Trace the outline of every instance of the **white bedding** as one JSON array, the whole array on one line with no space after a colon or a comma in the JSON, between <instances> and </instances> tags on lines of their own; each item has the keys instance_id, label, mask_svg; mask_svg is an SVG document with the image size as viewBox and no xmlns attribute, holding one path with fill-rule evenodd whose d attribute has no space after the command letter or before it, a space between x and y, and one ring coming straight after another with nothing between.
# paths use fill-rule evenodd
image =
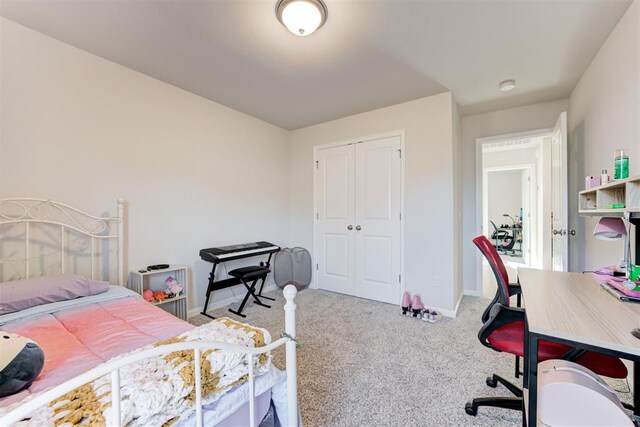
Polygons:
<instances>
[{"instance_id":1,"label":"white bedding","mask_svg":"<svg viewBox=\"0 0 640 427\"><path fill-rule=\"evenodd\" d=\"M172 420L186 419L193 410L194 390L193 351L176 351L164 355L150 356L142 361L130 363L120 367L120 413L124 424L135 426L162 425ZM67 423L84 425L106 422L109 426L113 421L110 375L106 375L80 387L32 413L25 425L37 426ZM201 353L203 400L205 404L216 402L239 382L245 382L249 369L244 355L225 351L207 350ZM250 348L271 343L268 331L222 318L183 333L164 343L208 340L230 343ZM253 359L255 378L267 373L271 366L269 353ZM116 361L156 347L157 342L114 357L110 361ZM22 401L0 409L0 414L11 409Z\"/></svg>"},{"instance_id":2,"label":"white bedding","mask_svg":"<svg viewBox=\"0 0 640 427\"><path fill-rule=\"evenodd\" d=\"M203 406L203 425L208 426L212 426L222 422L238 410L248 402L249 394L249 384L245 383L228 391L216 402L212 404ZM269 369L266 374L256 377L255 382L255 395L259 396L270 389L272 389L271 399L273 400L277 415L280 420L286 420L287 409L286 390L286 373L270 365ZM176 424L176 427L185 427L195 425L195 417L193 413L190 417Z\"/></svg>"}]
</instances>

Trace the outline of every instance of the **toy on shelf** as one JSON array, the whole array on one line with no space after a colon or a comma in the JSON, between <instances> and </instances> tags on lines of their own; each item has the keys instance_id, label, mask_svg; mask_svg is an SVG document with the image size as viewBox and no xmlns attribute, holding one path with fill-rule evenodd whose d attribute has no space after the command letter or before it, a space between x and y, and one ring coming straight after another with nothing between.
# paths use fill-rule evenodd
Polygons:
<instances>
[{"instance_id":1,"label":"toy on shelf","mask_svg":"<svg viewBox=\"0 0 640 427\"><path fill-rule=\"evenodd\" d=\"M165 281L165 286L166 284L167 288L165 292L166 293L168 298L173 298L181 294L183 287L176 279L171 276L169 276Z\"/></svg>"},{"instance_id":2,"label":"toy on shelf","mask_svg":"<svg viewBox=\"0 0 640 427\"><path fill-rule=\"evenodd\" d=\"M148 302L153 303L160 303L177 297L181 295L183 291L183 287L173 276L169 276L165 281L165 285L167 286L166 290L157 290L147 289L142 292L143 299Z\"/></svg>"},{"instance_id":3,"label":"toy on shelf","mask_svg":"<svg viewBox=\"0 0 640 427\"><path fill-rule=\"evenodd\" d=\"M148 302L153 302L155 301L153 293L153 291L149 289L147 289L143 291L142 295L144 300Z\"/></svg>"}]
</instances>

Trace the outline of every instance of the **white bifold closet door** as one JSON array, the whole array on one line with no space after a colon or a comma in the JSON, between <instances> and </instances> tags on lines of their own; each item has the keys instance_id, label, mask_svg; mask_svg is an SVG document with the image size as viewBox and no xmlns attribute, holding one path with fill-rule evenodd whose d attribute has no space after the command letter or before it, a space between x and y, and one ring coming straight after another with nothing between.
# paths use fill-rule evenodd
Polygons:
<instances>
[{"instance_id":1,"label":"white bifold closet door","mask_svg":"<svg viewBox=\"0 0 640 427\"><path fill-rule=\"evenodd\" d=\"M316 279L319 288L380 301L398 304L400 295L401 269L401 165L400 136L395 136L381 139L319 150L317 154L316 193L317 220L316 231L317 264Z\"/></svg>"}]
</instances>

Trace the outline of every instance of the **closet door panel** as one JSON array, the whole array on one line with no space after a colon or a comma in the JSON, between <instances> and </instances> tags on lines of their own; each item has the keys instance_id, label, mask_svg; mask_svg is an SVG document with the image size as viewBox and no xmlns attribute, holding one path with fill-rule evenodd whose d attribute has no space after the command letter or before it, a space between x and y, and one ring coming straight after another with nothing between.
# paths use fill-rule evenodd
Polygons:
<instances>
[{"instance_id":1,"label":"closet door panel","mask_svg":"<svg viewBox=\"0 0 640 427\"><path fill-rule=\"evenodd\" d=\"M389 137L356 145L355 152L355 271L355 295L362 297L397 304L400 296L400 259L401 255L400 238L401 176L400 137Z\"/></svg>"},{"instance_id":2,"label":"closet door panel","mask_svg":"<svg viewBox=\"0 0 640 427\"><path fill-rule=\"evenodd\" d=\"M393 243L392 238L388 236L374 236L366 234L362 236L362 263L369 268L364 268L362 272L363 276L362 278L365 283L375 283L383 285L387 285L393 281L392 277L393 273L392 259Z\"/></svg>"},{"instance_id":3,"label":"closet door panel","mask_svg":"<svg viewBox=\"0 0 640 427\"><path fill-rule=\"evenodd\" d=\"M318 288L354 295L354 234L353 230L354 210L354 147L350 145L319 150L317 157L316 190L318 252L316 256L318 267L316 272Z\"/></svg>"},{"instance_id":4,"label":"closet door panel","mask_svg":"<svg viewBox=\"0 0 640 427\"><path fill-rule=\"evenodd\" d=\"M348 263L350 258L347 255L349 251L350 239L346 234L326 233L324 235L324 267L324 274L333 277L347 279L352 268Z\"/></svg>"}]
</instances>

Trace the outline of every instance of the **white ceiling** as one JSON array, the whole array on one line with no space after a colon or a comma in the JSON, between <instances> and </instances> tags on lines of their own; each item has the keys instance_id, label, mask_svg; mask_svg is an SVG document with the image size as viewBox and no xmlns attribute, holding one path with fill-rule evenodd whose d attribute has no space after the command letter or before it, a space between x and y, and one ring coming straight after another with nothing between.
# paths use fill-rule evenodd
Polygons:
<instances>
[{"instance_id":1,"label":"white ceiling","mask_svg":"<svg viewBox=\"0 0 640 427\"><path fill-rule=\"evenodd\" d=\"M70 44L204 97L287 129L294 129L361 112L452 90L463 114L470 114L566 97L632 0L487 0L363 1L325 0L330 14L325 26L309 37L303 38L292 35L279 23L274 14L275 0L217 0L203 1L181 0L30 0L2 0L0 15ZM517 81L517 90L504 94L498 91L498 82L511 78Z\"/></svg>"}]
</instances>

